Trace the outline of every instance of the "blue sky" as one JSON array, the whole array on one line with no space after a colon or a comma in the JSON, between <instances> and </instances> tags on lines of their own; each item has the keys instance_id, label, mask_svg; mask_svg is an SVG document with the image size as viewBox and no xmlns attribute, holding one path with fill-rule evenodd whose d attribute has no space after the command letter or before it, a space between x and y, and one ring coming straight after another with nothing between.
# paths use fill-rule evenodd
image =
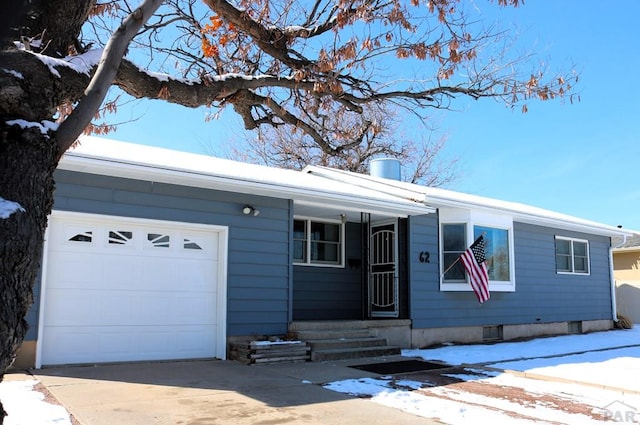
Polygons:
<instances>
[{"instance_id":1,"label":"blue sky","mask_svg":"<svg viewBox=\"0 0 640 425\"><path fill-rule=\"evenodd\" d=\"M640 180L638 171L640 156L640 38L637 20L640 15L640 2L635 0L589 1L580 0L538 1L529 0L519 8L498 9L484 0L475 0L475 5L491 21L498 19L501 27L517 31L517 49L537 53L536 61L549 61L551 69L576 69L580 75L579 92L581 102L530 102L526 115L490 100L473 101L461 98L454 105L455 111L434 111L433 119L442 135L448 137L444 156L460 159L461 177L448 189L504 200L524 203L627 229L640 230ZM117 131L104 137L198 153L223 152L230 140L242 138L242 125L231 109L225 110L221 119L205 122L206 109L193 110L157 101L143 101L120 109L114 121L126 121L136 117L136 122L120 125Z\"/></svg>"}]
</instances>

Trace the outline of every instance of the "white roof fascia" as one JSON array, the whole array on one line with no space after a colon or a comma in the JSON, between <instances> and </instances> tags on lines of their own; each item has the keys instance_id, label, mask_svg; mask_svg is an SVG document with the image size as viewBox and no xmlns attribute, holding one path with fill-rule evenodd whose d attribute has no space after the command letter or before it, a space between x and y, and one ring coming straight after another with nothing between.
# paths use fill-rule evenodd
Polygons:
<instances>
[{"instance_id":1,"label":"white roof fascia","mask_svg":"<svg viewBox=\"0 0 640 425\"><path fill-rule=\"evenodd\" d=\"M480 197L473 195L468 196L478 198L479 202L455 200L447 198L434 197L427 195L430 205L441 207L452 207L470 209L482 209L495 212L502 212L511 215L515 221L536 225L542 225L552 227L561 228L578 232L607 236L619 236L632 234L632 232L612 226L568 215L523 204L492 200L488 203L482 202Z\"/></svg>"},{"instance_id":2,"label":"white roof fascia","mask_svg":"<svg viewBox=\"0 0 640 425\"><path fill-rule=\"evenodd\" d=\"M531 224L562 228L579 232L607 236L633 235L633 232L607 225L583 219L528 205L461 193L439 188L433 188L406 182L380 178L368 175L322 167L310 166L302 170L321 176L340 181L350 181L357 180L362 187L376 188L385 187L384 192L403 198L420 194L424 195L424 202L433 207L450 207L468 209L480 209L492 212L502 212L511 215L514 220Z\"/></svg>"},{"instance_id":3,"label":"white roof fascia","mask_svg":"<svg viewBox=\"0 0 640 425\"><path fill-rule=\"evenodd\" d=\"M181 152L102 139L88 141L84 138L82 142L111 144L119 152L128 149L135 149L147 162L129 160L120 155L122 159L91 153L91 147L67 152L60 161L59 168L66 170L153 181L190 186L281 198L327 206L332 203L337 207L360 211L402 216L433 213L435 209L413 202L407 201L401 202L395 197L357 188L338 182L331 188L327 188L326 180L294 171L243 163ZM175 166L165 160L155 164L147 156L160 151L165 155L169 153L186 163L191 159L210 161L212 166L221 163L251 169L253 176L244 178L241 171L231 175L212 172ZM269 173L279 174L276 179L269 179Z\"/></svg>"}]
</instances>

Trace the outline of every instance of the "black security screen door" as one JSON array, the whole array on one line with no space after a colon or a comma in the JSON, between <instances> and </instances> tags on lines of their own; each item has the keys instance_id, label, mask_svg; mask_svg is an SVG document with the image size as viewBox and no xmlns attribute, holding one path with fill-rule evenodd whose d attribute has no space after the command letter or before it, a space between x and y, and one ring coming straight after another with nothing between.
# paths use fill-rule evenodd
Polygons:
<instances>
[{"instance_id":1,"label":"black security screen door","mask_svg":"<svg viewBox=\"0 0 640 425\"><path fill-rule=\"evenodd\" d=\"M382 225L372 225L371 229L370 244L369 279L369 313L371 317L398 317L399 312L398 303L398 286L396 244L396 233L395 224L386 224Z\"/></svg>"}]
</instances>

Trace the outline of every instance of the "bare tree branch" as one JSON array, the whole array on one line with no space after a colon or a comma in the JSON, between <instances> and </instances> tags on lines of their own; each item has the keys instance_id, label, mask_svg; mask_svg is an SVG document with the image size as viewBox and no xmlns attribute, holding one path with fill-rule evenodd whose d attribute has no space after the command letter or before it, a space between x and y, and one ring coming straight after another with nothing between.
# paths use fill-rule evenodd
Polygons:
<instances>
[{"instance_id":1,"label":"bare tree branch","mask_svg":"<svg viewBox=\"0 0 640 425\"><path fill-rule=\"evenodd\" d=\"M105 98L109 87L111 86L116 75L121 61L132 39L145 22L158 8L162 4L162 0L143 0L142 4L126 19L115 32L105 47L103 54L97 69L82 98L74 110L58 128L56 138L61 155L71 146L89 123Z\"/></svg>"},{"instance_id":2,"label":"bare tree branch","mask_svg":"<svg viewBox=\"0 0 640 425\"><path fill-rule=\"evenodd\" d=\"M400 109L369 105L361 115L341 110L337 110L324 120L315 123L315 129L321 137L329 142L330 149L322 148L307 133L289 125L261 128L257 134L246 133L246 137L237 137L228 151L212 150L212 154L238 160L284 168L301 169L308 165L321 165L363 173L368 173L371 159L382 157L398 158L403 165L404 180L436 187L444 186L454 181L459 175L456 159L444 160L443 155L446 139L442 137L436 137L436 131L423 125L420 131L409 136L403 133L399 125Z\"/></svg>"}]
</instances>

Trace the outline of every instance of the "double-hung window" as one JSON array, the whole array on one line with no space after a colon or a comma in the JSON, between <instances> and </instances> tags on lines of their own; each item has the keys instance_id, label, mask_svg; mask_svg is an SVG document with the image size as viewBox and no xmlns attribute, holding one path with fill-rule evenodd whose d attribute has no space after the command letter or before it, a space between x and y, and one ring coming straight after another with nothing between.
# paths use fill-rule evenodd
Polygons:
<instances>
[{"instance_id":1,"label":"double-hung window","mask_svg":"<svg viewBox=\"0 0 640 425\"><path fill-rule=\"evenodd\" d=\"M294 220L293 249L293 259L295 264L339 267L343 266L344 260L344 246L343 225L338 222L323 221L319 220L298 218Z\"/></svg>"},{"instance_id":2,"label":"double-hung window","mask_svg":"<svg viewBox=\"0 0 640 425\"><path fill-rule=\"evenodd\" d=\"M560 274L589 274L589 250L588 241L583 240L556 236L555 241L556 263L556 271Z\"/></svg>"}]
</instances>

